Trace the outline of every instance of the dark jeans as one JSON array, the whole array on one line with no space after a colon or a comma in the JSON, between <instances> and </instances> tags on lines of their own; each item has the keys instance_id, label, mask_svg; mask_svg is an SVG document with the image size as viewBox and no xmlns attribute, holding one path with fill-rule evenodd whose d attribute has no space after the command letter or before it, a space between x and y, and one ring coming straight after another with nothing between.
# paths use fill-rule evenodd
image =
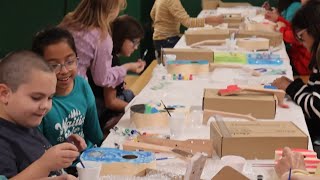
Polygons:
<instances>
[{"instance_id":1,"label":"dark jeans","mask_svg":"<svg viewBox=\"0 0 320 180\"><path fill-rule=\"evenodd\" d=\"M103 132L104 132L106 125L113 122L107 122L113 119L113 117L116 117L121 115L125 112L120 112L112 110L109 109L105 107L104 99L96 98L96 103L98 115L99 116L100 126ZM120 92L122 93L118 94L117 93L117 98L129 103L135 96L131 90L127 89L124 90Z\"/></svg>"},{"instance_id":2,"label":"dark jeans","mask_svg":"<svg viewBox=\"0 0 320 180\"><path fill-rule=\"evenodd\" d=\"M166 39L162 40L154 40L155 51L156 49L158 56L158 59L161 55L161 48L173 48L179 40L181 38L178 36L173 36L175 37L170 37Z\"/></svg>"}]
</instances>

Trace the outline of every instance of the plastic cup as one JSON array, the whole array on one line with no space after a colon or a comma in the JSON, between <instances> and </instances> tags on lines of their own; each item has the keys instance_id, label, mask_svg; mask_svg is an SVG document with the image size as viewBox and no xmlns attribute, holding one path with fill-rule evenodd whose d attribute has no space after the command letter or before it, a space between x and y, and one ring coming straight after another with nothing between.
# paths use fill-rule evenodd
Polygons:
<instances>
[{"instance_id":1,"label":"plastic cup","mask_svg":"<svg viewBox=\"0 0 320 180\"><path fill-rule=\"evenodd\" d=\"M174 137L180 136L182 134L183 126L184 128L184 123L186 116L185 112L170 112L171 116L169 120L170 132L171 136Z\"/></svg>"},{"instance_id":2,"label":"plastic cup","mask_svg":"<svg viewBox=\"0 0 320 180\"><path fill-rule=\"evenodd\" d=\"M198 127L202 126L203 118L203 111L201 110L192 110L189 115L189 120L191 124L192 127Z\"/></svg>"},{"instance_id":3,"label":"plastic cup","mask_svg":"<svg viewBox=\"0 0 320 180\"><path fill-rule=\"evenodd\" d=\"M229 166L233 168L241 173L243 170L244 166L246 162L246 161L243 157L239 156L229 155L227 156L223 156L221 159L221 160L224 165L225 166Z\"/></svg>"},{"instance_id":4,"label":"plastic cup","mask_svg":"<svg viewBox=\"0 0 320 180\"><path fill-rule=\"evenodd\" d=\"M76 166L78 173L79 180L99 180L100 177L101 163L96 162L92 161L82 161L85 167L84 169L80 162L79 163L78 162Z\"/></svg>"}]
</instances>

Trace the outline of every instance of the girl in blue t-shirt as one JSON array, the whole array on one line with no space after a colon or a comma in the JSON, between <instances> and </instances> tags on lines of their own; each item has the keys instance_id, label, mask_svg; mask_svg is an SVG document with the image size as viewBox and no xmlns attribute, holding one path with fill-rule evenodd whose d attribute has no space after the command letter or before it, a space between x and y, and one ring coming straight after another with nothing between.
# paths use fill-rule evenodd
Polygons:
<instances>
[{"instance_id":1,"label":"girl in blue t-shirt","mask_svg":"<svg viewBox=\"0 0 320 180\"><path fill-rule=\"evenodd\" d=\"M89 148L95 145L99 145L102 143L103 137L100 127L96 109L95 98L91 89L87 81L77 75L77 64L78 60L74 40L71 34L66 30L56 27L41 31L33 38L32 50L42 56L55 71L57 79L56 92L53 98L52 107L51 111L45 116L39 128L50 142L53 145L65 142L70 135L77 135L83 138Z\"/></svg>"}]
</instances>

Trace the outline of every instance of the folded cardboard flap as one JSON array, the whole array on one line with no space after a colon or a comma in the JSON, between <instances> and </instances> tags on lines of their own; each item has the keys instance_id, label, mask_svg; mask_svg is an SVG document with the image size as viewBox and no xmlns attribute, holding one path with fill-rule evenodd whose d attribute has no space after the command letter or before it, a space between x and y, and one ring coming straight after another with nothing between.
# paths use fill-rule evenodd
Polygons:
<instances>
[{"instance_id":1,"label":"folded cardboard flap","mask_svg":"<svg viewBox=\"0 0 320 180\"><path fill-rule=\"evenodd\" d=\"M169 55L170 54L176 55L176 60L206 60L210 63L211 62L213 62L214 57L214 53L212 50L206 49L196 49L178 48L164 48L163 50L163 54Z\"/></svg>"},{"instance_id":2,"label":"folded cardboard flap","mask_svg":"<svg viewBox=\"0 0 320 180\"><path fill-rule=\"evenodd\" d=\"M214 148L217 154L221 157L227 155L236 155L241 156L247 159L274 159L274 151L280 147L302 148L307 149L308 147L308 136L291 121L258 121L254 122L238 121L218 121L216 122L212 122L210 126L210 136L214 143Z\"/></svg>"},{"instance_id":3,"label":"folded cardboard flap","mask_svg":"<svg viewBox=\"0 0 320 180\"><path fill-rule=\"evenodd\" d=\"M210 180L232 180L230 179L239 180L249 180L249 178L248 178L236 170L229 166L225 166Z\"/></svg>"},{"instance_id":4,"label":"folded cardboard flap","mask_svg":"<svg viewBox=\"0 0 320 180\"><path fill-rule=\"evenodd\" d=\"M205 89L203 97L203 109L222 111L241 114L247 115L250 114L255 118L268 119L274 119L276 111L276 101L273 95L267 94L258 93L250 92L246 93L242 93L238 95L224 96L218 96L218 89Z\"/></svg>"},{"instance_id":5,"label":"folded cardboard flap","mask_svg":"<svg viewBox=\"0 0 320 180\"><path fill-rule=\"evenodd\" d=\"M230 31L227 29L221 29L213 28L211 29L189 29L186 31L185 32L185 36L186 44L189 45L199 42L207 40L222 40L229 39L230 35Z\"/></svg>"},{"instance_id":6,"label":"folded cardboard flap","mask_svg":"<svg viewBox=\"0 0 320 180\"><path fill-rule=\"evenodd\" d=\"M282 33L276 32L266 32L254 31L240 30L236 35L237 38L243 38L254 37L265 38L270 40L269 45L270 43L270 46L276 47L282 44L283 38Z\"/></svg>"}]
</instances>

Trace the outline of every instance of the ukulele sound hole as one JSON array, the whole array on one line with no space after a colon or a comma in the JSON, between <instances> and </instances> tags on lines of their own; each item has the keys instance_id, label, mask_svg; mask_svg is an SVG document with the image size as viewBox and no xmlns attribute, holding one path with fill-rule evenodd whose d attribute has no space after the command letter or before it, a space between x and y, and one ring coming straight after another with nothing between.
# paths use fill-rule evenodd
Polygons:
<instances>
[{"instance_id":1,"label":"ukulele sound hole","mask_svg":"<svg viewBox=\"0 0 320 180\"><path fill-rule=\"evenodd\" d=\"M125 155L123 156L122 157L122 158L127 159L136 159L138 157L135 155Z\"/></svg>"}]
</instances>

